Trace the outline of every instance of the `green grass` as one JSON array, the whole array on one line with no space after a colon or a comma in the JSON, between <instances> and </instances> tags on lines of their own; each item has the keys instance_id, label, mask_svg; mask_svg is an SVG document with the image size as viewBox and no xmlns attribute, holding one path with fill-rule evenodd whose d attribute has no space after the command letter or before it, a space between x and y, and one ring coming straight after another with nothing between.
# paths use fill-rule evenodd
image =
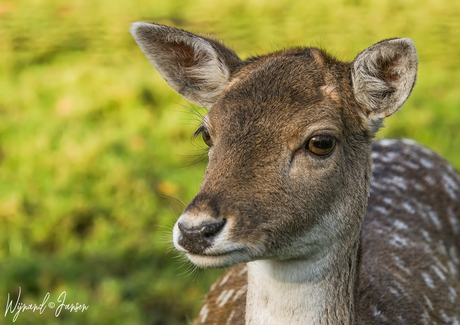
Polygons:
<instances>
[{"instance_id":1,"label":"green grass","mask_svg":"<svg viewBox=\"0 0 460 325\"><path fill-rule=\"evenodd\" d=\"M452 0L385 1L379 0L334 0L318 2L297 0L153 1L79 0L73 1L41 0L5 0L0 3L0 260L0 303L22 288L22 301L39 304L48 291L54 300L65 289L68 301L88 304L90 308L82 313L61 312L58 318L49 309L40 314L26 311L18 316L17 324L187 324L196 314L204 293L219 271L195 271L171 249L171 229L183 206L197 191L205 166L205 161L189 166L200 152L189 138L197 124L188 104L170 89L140 51L128 32L131 22L142 20L167 24L204 34L212 34L222 39L244 58L289 46L308 45L323 47L341 59L352 60L358 52L381 39L400 36L413 38L417 47L420 61L417 86L402 110L387 120L387 126L378 136L412 138L437 151L460 169L460 2ZM0 318L0 324L12 324L12 315Z\"/></svg>"}]
</instances>

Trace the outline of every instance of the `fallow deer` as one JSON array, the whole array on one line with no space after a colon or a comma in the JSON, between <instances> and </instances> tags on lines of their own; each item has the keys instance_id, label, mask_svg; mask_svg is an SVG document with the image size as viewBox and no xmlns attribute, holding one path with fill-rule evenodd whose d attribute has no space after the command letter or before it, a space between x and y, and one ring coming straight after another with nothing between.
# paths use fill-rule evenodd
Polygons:
<instances>
[{"instance_id":1,"label":"fallow deer","mask_svg":"<svg viewBox=\"0 0 460 325\"><path fill-rule=\"evenodd\" d=\"M197 131L209 147L209 163L198 194L187 206L175 225L173 232L174 245L197 266L207 268L231 268L210 289L195 324L316 324L460 324L460 175L442 158L411 140L389 140L372 141L384 118L396 112L408 98L415 83L418 60L413 41L405 38L383 40L364 50L351 62L340 62L321 50L314 48L294 48L244 60L216 40L162 25L139 22L132 25L131 32L143 52L172 88L188 100L209 109Z\"/></svg>"}]
</instances>

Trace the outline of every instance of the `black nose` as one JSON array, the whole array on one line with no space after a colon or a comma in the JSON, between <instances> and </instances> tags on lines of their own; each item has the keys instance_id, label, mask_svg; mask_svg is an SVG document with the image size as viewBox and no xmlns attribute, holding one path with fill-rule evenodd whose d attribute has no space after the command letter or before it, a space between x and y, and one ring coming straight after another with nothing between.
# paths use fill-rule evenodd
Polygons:
<instances>
[{"instance_id":1,"label":"black nose","mask_svg":"<svg viewBox=\"0 0 460 325\"><path fill-rule=\"evenodd\" d=\"M204 250L212 245L214 239L216 234L222 229L226 222L224 218L223 220L216 221L205 223L195 228L188 228L183 224L179 222L178 225L181 235L179 239L179 244L185 249L191 253L196 254L201 254Z\"/></svg>"}]
</instances>

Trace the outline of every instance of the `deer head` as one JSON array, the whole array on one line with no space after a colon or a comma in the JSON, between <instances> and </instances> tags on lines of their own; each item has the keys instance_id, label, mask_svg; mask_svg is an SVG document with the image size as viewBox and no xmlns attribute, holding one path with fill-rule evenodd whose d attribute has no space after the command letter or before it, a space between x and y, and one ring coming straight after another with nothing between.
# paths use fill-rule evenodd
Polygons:
<instances>
[{"instance_id":1,"label":"deer head","mask_svg":"<svg viewBox=\"0 0 460 325\"><path fill-rule=\"evenodd\" d=\"M319 49L313 48L296 48L242 61L234 52L215 40L195 35L185 31L156 24L135 23L130 30L142 50L171 87L186 99L209 109L197 131L209 147L209 163L198 194L188 205L176 224L173 233L175 247L186 254L192 262L201 267L226 267L242 262L271 259L276 260L302 259L313 262L333 252L348 251L360 235L362 219L366 208L371 174L370 144L383 119L398 110L409 96L416 78L417 56L413 42L408 39L391 39L380 42L363 51L351 63L338 61Z\"/></svg>"}]
</instances>

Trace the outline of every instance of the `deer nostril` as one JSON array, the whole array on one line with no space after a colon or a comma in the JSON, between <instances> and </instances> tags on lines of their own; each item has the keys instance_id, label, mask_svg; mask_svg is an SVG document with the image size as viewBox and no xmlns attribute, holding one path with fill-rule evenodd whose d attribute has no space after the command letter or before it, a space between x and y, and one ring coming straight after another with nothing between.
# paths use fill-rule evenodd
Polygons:
<instances>
[{"instance_id":1,"label":"deer nostril","mask_svg":"<svg viewBox=\"0 0 460 325\"><path fill-rule=\"evenodd\" d=\"M227 221L224 219L216 222L208 223L204 224L199 227L192 228L188 228L180 222L179 221L178 226L180 230L183 235L190 235L194 236L198 235L199 236L201 235L206 237L210 237L214 235L220 231Z\"/></svg>"},{"instance_id":2,"label":"deer nostril","mask_svg":"<svg viewBox=\"0 0 460 325\"><path fill-rule=\"evenodd\" d=\"M211 237L218 233L223 227L227 221L224 219L217 222L216 222L209 224L203 226L201 231L204 237Z\"/></svg>"},{"instance_id":3,"label":"deer nostril","mask_svg":"<svg viewBox=\"0 0 460 325\"><path fill-rule=\"evenodd\" d=\"M224 227L227 220L223 219L221 220L203 224L201 226L193 228L188 228L183 224L179 222L178 227L181 233L181 236L179 240L179 244L187 250L192 253L200 254L207 248L211 246L215 235Z\"/></svg>"}]
</instances>

